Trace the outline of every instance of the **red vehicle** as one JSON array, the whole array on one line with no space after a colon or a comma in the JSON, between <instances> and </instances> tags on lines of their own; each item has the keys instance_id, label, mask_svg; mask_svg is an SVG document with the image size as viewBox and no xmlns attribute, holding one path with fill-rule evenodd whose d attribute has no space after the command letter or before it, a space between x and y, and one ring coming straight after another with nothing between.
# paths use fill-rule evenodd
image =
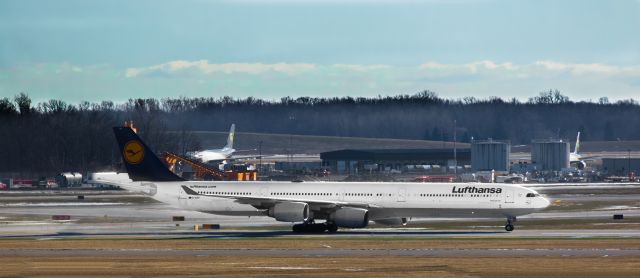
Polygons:
<instances>
[{"instance_id":1,"label":"red vehicle","mask_svg":"<svg viewBox=\"0 0 640 278\"><path fill-rule=\"evenodd\" d=\"M4 190L8 189L7 185L1 182L0 183L0 190Z\"/></svg>"}]
</instances>

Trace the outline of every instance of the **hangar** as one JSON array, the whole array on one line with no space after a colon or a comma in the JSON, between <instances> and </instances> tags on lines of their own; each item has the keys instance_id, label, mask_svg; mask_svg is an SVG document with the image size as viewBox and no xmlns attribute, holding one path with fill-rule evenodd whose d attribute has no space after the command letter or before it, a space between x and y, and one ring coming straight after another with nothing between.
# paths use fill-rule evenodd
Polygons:
<instances>
[{"instance_id":1,"label":"hangar","mask_svg":"<svg viewBox=\"0 0 640 278\"><path fill-rule=\"evenodd\" d=\"M455 165L454 154L454 149L346 149L320 153L320 157L324 166L339 174L356 174L363 171L385 171L396 170L401 171L409 167L424 167L424 169L444 168ZM471 160L471 153L470 149L456 149L457 166L469 165Z\"/></svg>"}]
</instances>

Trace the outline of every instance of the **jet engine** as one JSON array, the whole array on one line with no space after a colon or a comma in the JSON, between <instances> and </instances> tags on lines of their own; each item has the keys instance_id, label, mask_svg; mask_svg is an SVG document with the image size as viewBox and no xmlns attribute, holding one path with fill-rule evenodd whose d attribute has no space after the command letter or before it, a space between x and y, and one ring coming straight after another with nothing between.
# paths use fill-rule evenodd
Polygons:
<instances>
[{"instance_id":1,"label":"jet engine","mask_svg":"<svg viewBox=\"0 0 640 278\"><path fill-rule=\"evenodd\" d=\"M573 161L571 162L571 166L573 166L579 170L584 170L586 168L587 164L585 161L579 160L577 161Z\"/></svg>"},{"instance_id":2,"label":"jet engine","mask_svg":"<svg viewBox=\"0 0 640 278\"><path fill-rule=\"evenodd\" d=\"M369 221L368 216L368 212L366 209L356 208L349 208L347 207L338 209L330 215L329 219L335 223L338 227L355 228L363 228L367 226Z\"/></svg>"},{"instance_id":3,"label":"jet engine","mask_svg":"<svg viewBox=\"0 0 640 278\"><path fill-rule=\"evenodd\" d=\"M276 203L273 207L269 209L269 216L274 217L277 221L288 222L303 222L308 220L310 216L310 211L309 207L307 203L299 202L283 202L281 203Z\"/></svg>"},{"instance_id":4,"label":"jet engine","mask_svg":"<svg viewBox=\"0 0 640 278\"><path fill-rule=\"evenodd\" d=\"M408 221L408 219L406 218L388 218L390 219L386 219L374 220L375 223L388 226L403 226L407 225Z\"/></svg>"},{"instance_id":5,"label":"jet engine","mask_svg":"<svg viewBox=\"0 0 640 278\"><path fill-rule=\"evenodd\" d=\"M586 167L586 162L583 161L579 161L577 165L577 168L580 170L584 170Z\"/></svg>"}]
</instances>

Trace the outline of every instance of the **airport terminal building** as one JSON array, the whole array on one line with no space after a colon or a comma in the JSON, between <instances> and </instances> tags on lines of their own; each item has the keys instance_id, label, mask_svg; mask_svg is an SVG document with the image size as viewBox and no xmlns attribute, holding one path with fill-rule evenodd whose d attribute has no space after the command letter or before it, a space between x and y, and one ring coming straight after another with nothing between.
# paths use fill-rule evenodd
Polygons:
<instances>
[{"instance_id":1,"label":"airport terminal building","mask_svg":"<svg viewBox=\"0 0 640 278\"><path fill-rule=\"evenodd\" d=\"M320 154L323 166L338 174L352 174L389 171L401 171L421 169L425 171L437 173L447 173L447 168L450 168L457 164L459 169L463 169L465 165L470 165L471 159L471 150L467 148L465 149L457 149L454 160L454 149L348 149L325 152Z\"/></svg>"}]
</instances>

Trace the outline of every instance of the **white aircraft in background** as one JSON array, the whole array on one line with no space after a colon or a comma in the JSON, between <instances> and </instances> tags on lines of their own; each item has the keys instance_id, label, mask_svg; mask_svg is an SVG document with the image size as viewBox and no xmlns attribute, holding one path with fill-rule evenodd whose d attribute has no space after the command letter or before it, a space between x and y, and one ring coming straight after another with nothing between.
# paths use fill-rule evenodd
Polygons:
<instances>
[{"instance_id":1,"label":"white aircraft in background","mask_svg":"<svg viewBox=\"0 0 640 278\"><path fill-rule=\"evenodd\" d=\"M302 223L293 225L294 232L336 232L339 227L350 228L364 228L372 221L386 225L404 225L411 217L480 218L503 218L508 220L504 230L513 231L516 217L544 209L551 203L533 190L516 185L504 184L419 183L341 182L227 182L187 181L170 172L165 166L129 127L113 127L131 182L115 182L111 183L129 190L143 192L155 199L178 208L222 215L249 216L269 216L278 221ZM315 223L322 219L325 223Z\"/></svg>"},{"instance_id":2,"label":"white aircraft in background","mask_svg":"<svg viewBox=\"0 0 640 278\"><path fill-rule=\"evenodd\" d=\"M576 143L574 147L574 151L570 154L570 163L571 165L575 165L578 169L582 170L583 169L587 166L586 161L590 160L594 156L586 157L579 153L580 143L580 132L578 132L576 140Z\"/></svg>"},{"instance_id":3,"label":"white aircraft in background","mask_svg":"<svg viewBox=\"0 0 640 278\"><path fill-rule=\"evenodd\" d=\"M204 163L212 162L217 161L222 162L230 158L231 158L232 154L236 151L233 147L235 128L235 124L232 124L230 128L227 143L222 149L214 149L192 152L188 153L188 155Z\"/></svg>"}]
</instances>

